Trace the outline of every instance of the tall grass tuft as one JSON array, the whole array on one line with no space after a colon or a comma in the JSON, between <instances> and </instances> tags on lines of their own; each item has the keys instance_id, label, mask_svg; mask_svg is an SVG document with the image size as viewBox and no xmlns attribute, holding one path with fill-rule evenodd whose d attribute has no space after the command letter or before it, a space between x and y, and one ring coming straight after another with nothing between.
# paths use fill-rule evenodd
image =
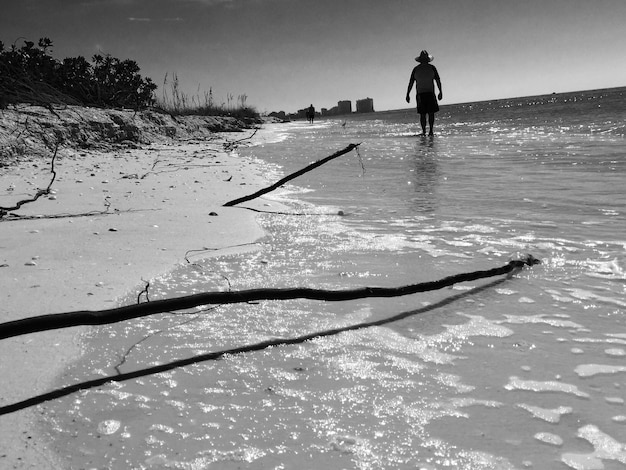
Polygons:
<instances>
[{"instance_id":1,"label":"tall grass tuft","mask_svg":"<svg viewBox=\"0 0 626 470\"><path fill-rule=\"evenodd\" d=\"M230 116L241 119L255 119L259 117L259 114L255 108L247 105L247 94L238 95L236 101L233 94L227 94L226 101L219 104L215 102L212 90L201 92L199 87L195 94L190 96L181 90L178 75L174 73L170 79L166 73L163 81L162 96L156 99L155 107L173 115L227 116Z\"/></svg>"}]
</instances>

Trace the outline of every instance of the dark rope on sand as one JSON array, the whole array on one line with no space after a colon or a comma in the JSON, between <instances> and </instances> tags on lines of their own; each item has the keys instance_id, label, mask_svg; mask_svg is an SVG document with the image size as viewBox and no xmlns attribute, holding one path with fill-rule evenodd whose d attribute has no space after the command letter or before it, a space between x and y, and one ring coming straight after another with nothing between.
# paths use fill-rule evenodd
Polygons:
<instances>
[{"instance_id":1,"label":"dark rope on sand","mask_svg":"<svg viewBox=\"0 0 626 470\"><path fill-rule=\"evenodd\" d=\"M254 199L262 195L275 190L289 181L324 164L329 161L347 153L359 147L360 143L358 144L350 144L345 148L329 156L319 160L298 171L288 175L272 185L262 189L250 195L226 202L223 206L231 206Z\"/></svg>"},{"instance_id":2,"label":"dark rope on sand","mask_svg":"<svg viewBox=\"0 0 626 470\"><path fill-rule=\"evenodd\" d=\"M508 274L506 278L497 280L483 286L453 296L431 305L415 310L400 313L391 317L309 333L298 337L266 340L258 343L198 355L151 367L107 377L103 377L67 386L12 404L0 407L0 416L41 404L45 402L64 397L76 392L102 386L108 383L120 382L168 371L182 367L203 362L221 359L226 356L263 350L271 347L300 344L314 339L332 336L345 332L358 330L387 324L436 309L499 284L503 282L526 265L532 266L541 262L530 255L523 261L514 261L501 268L489 270L498 273L489 275ZM488 276L473 277L473 279L483 278ZM452 279L460 276L451 276ZM468 273L471 278L473 273ZM489 271L481 271L482 274Z\"/></svg>"},{"instance_id":3,"label":"dark rope on sand","mask_svg":"<svg viewBox=\"0 0 626 470\"><path fill-rule=\"evenodd\" d=\"M269 289L255 289L239 291L217 292L209 292L104 310L92 311L79 311L44 315L16 320L0 324L0 340L21 335L44 331L84 325L98 325L114 323L155 314L187 309L202 305L239 303L262 300L279 300L302 299L334 301L342 301L366 298L388 298L441 289L460 282L465 282L509 273L526 265L532 266L540 261L528 254L525 259L512 261L504 266L487 270L449 276L440 280L397 287L366 287L348 290L327 290L307 288Z\"/></svg>"}]
</instances>

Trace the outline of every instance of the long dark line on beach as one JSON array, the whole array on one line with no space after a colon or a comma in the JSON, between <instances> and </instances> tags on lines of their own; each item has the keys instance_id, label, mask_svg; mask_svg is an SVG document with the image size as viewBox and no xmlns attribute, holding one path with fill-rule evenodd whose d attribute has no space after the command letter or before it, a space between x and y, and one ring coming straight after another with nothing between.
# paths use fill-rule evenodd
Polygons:
<instances>
[{"instance_id":1,"label":"long dark line on beach","mask_svg":"<svg viewBox=\"0 0 626 470\"><path fill-rule=\"evenodd\" d=\"M381 319L315 332L292 338L276 339L219 351L207 353L173 361L168 363L111 376L103 377L78 383L64 387L8 405L0 407L0 416L11 413L67 396L79 391L100 387L109 383L120 382L164 372L202 362L218 360L229 355L234 355L263 350L271 347L292 345L304 343L314 339L333 336L350 331L354 331L377 326L381 326L434 310L501 284L512 277L512 273L505 277L491 282L487 284L447 298L436 303L419 309L403 312L393 316Z\"/></svg>"},{"instance_id":2,"label":"long dark line on beach","mask_svg":"<svg viewBox=\"0 0 626 470\"><path fill-rule=\"evenodd\" d=\"M21 335L76 326L109 324L166 312L188 309L201 305L208 305L238 303L263 300L281 300L304 299L327 301L344 301L365 298L389 298L442 289L461 282L466 282L506 274L541 262L531 255L527 255L525 259L511 261L505 265L487 270L452 275L439 280L396 287L365 287L347 290L329 290L306 288L274 288L221 292L208 292L103 310L91 311L77 311L43 315L6 322L0 324L0 340Z\"/></svg>"}]
</instances>

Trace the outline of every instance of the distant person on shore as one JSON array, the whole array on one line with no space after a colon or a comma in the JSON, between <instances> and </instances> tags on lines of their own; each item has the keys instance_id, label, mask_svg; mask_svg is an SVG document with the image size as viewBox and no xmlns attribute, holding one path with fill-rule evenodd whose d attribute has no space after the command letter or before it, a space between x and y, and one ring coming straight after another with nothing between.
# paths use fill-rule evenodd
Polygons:
<instances>
[{"instance_id":1,"label":"distant person on shore","mask_svg":"<svg viewBox=\"0 0 626 470\"><path fill-rule=\"evenodd\" d=\"M426 133L426 117L428 114L429 131L429 135L432 136L435 117L435 113L439 111L439 107L437 99L442 100L442 84L436 67L429 63L434 59L426 50L422 50L419 56L415 60L420 64L415 66L411 73L406 96L407 103L410 103L410 93L415 82L416 88L417 112L420 116L420 122L424 136ZM435 90L434 83L435 81L439 90L438 97L435 96Z\"/></svg>"},{"instance_id":2,"label":"distant person on shore","mask_svg":"<svg viewBox=\"0 0 626 470\"><path fill-rule=\"evenodd\" d=\"M307 110L306 114L308 122L311 123L315 122L314 121L315 115L315 109L313 105L311 104Z\"/></svg>"}]
</instances>

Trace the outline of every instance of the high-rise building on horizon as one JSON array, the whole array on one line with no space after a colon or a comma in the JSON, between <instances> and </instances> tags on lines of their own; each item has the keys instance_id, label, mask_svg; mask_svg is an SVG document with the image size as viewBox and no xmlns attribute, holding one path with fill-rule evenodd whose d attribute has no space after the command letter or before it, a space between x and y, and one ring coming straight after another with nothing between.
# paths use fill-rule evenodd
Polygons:
<instances>
[{"instance_id":1,"label":"high-rise building on horizon","mask_svg":"<svg viewBox=\"0 0 626 470\"><path fill-rule=\"evenodd\" d=\"M343 100L338 102L338 114L351 114L352 112L352 104L350 100Z\"/></svg>"},{"instance_id":2,"label":"high-rise building on horizon","mask_svg":"<svg viewBox=\"0 0 626 470\"><path fill-rule=\"evenodd\" d=\"M373 99L368 97L369 98L361 99L356 101L356 112L359 113L365 113L374 112Z\"/></svg>"}]
</instances>

